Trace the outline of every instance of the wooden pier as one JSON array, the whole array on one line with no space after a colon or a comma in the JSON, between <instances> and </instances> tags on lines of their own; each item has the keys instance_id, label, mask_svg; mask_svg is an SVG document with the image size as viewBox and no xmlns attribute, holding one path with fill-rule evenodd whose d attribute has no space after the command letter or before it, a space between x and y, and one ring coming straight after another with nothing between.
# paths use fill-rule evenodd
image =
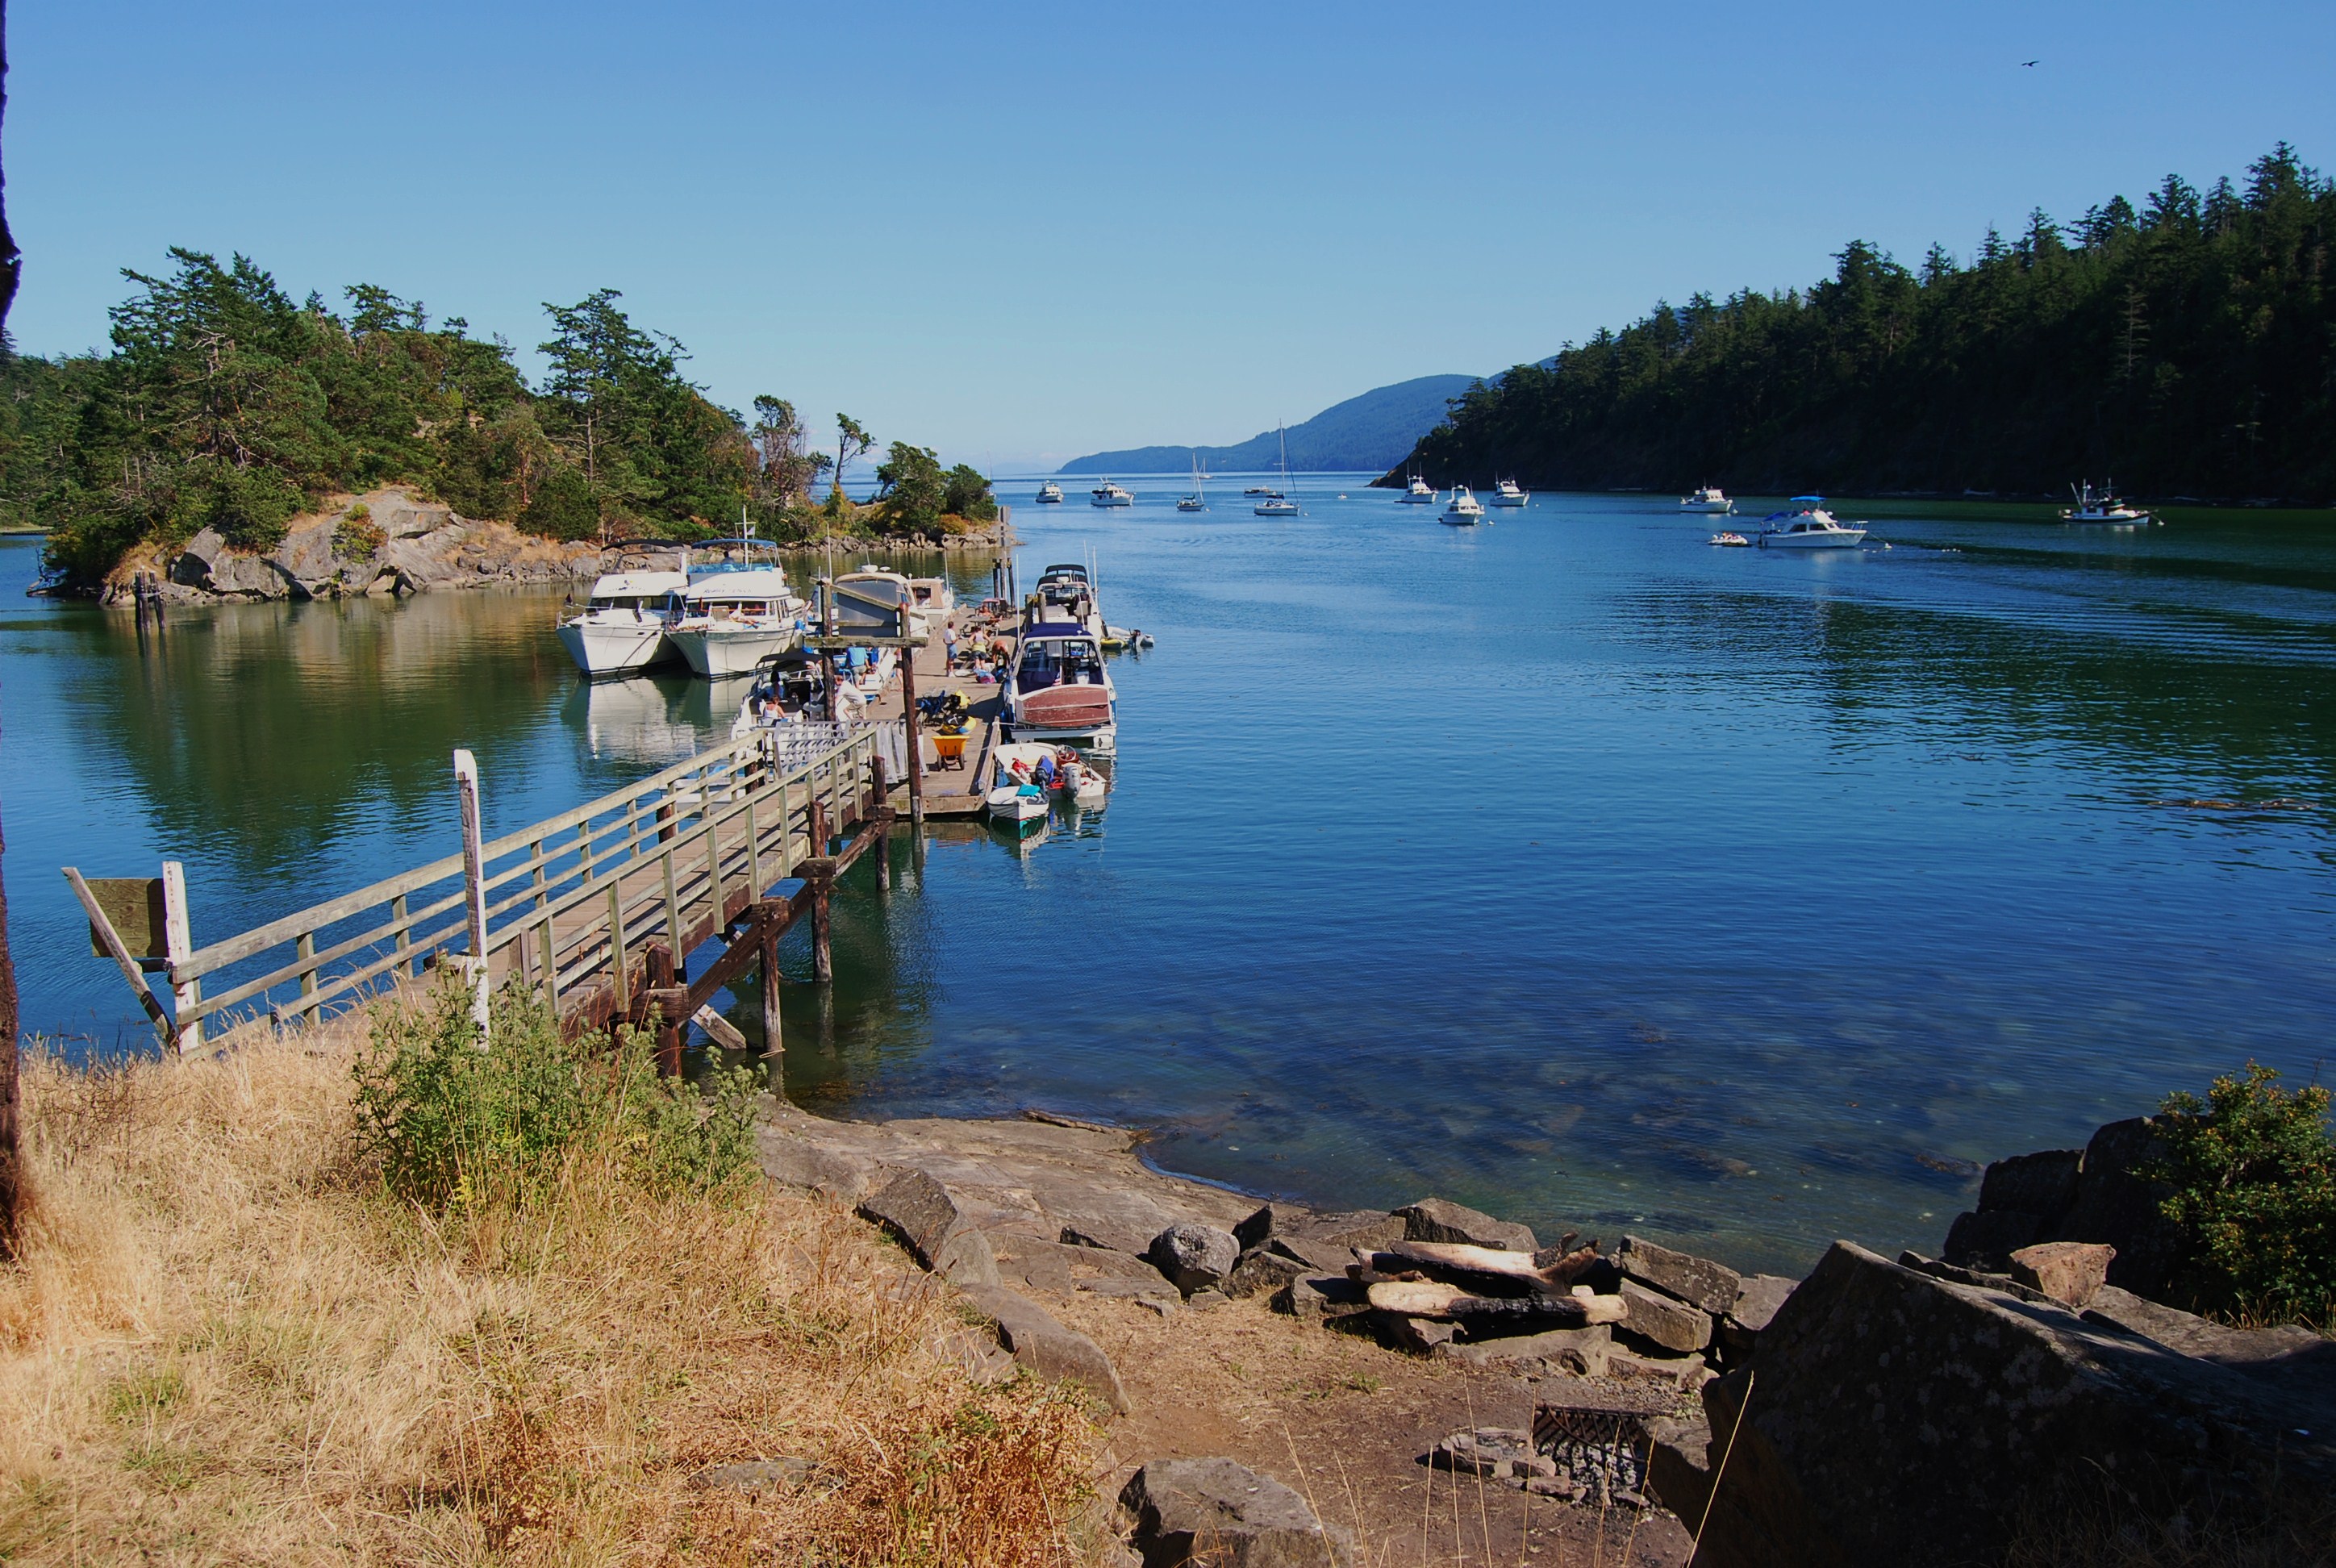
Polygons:
<instances>
[{"instance_id":1,"label":"wooden pier","mask_svg":"<svg viewBox=\"0 0 2336 1568\"><path fill-rule=\"evenodd\" d=\"M796 919L812 917L816 978L831 976L827 909L833 882L859 856L881 844L894 817L878 735L839 726L743 735L605 797L488 842L479 835L479 774L467 752L454 754L465 840L462 852L199 949L191 943L188 888L176 862L158 880L92 880L63 868L91 919L93 946L118 964L161 1033L184 1052L231 1024L260 1017L312 1022L436 967L457 966L483 998L492 988L515 981L537 990L572 1032L658 1018L660 1057L677 1070L683 1033L693 1020L734 1047L745 1041L706 1006L714 994L753 966L762 972L766 1051L781 1050L776 946ZM719 939L724 950L696 975L686 972L690 955ZM145 976L160 974L172 1003L166 1011Z\"/></svg>"}]
</instances>

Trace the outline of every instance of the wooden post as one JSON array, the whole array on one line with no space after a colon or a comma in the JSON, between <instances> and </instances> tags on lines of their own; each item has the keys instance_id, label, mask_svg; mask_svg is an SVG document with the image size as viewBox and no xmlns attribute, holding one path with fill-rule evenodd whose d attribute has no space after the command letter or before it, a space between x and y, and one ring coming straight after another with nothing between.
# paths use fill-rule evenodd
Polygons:
<instances>
[{"instance_id":1,"label":"wooden post","mask_svg":"<svg viewBox=\"0 0 2336 1568\"><path fill-rule=\"evenodd\" d=\"M489 1020L489 989L487 959L487 926L479 778L475 757L466 749L457 748L453 758L460 808L466 912L472 990L472 1016L482 1048L486 1044Z\"/></svg>"},{"instance_id":2,"label":"wooden post","mask_svg":"<svg viewBox=\"0 0 2336 1568\"><path fill-rule=\"evenodd\" d=\"M628 959L622 903L621 881L611 882L608 892L612 977L616 1008L618 1015L629 1016L629 995Z\"/></svg>"},{"instance_id":3,"label":"wooden post","mask_svg":"<svg viewBox=\"0 0 2336 1568\"><path fill-rule=\"evenodd\" d=\"M889 895L891 881L889 845L889 831L891 816L885 760L881 753L871 749L872 791L878 820L884 824L885 832L876 845L879 895Z\"/></svg>"},{"instance_id":4,"label":"wooden post","mask_svg":"<svg viewBox=\"0 0 2336 1568\"><path fill-rule=\"evenodd\" d=\"M809 803L809 833L811 840L811 857L824 858L830 854L832 848L825 802L814 792Z\"/></svg>"},{"instance_id":5,"label":"wooden post","mask_svg":"<svg viewBox=\"0 0 2336 1568\"><path fill-rule=\"evenodd\" d=\"M174 967L188 960L193 952L187 889L182 862L165 861L162 865L165 917L165 947L168 961ZM202 1048L203 1032L201 1018L192 1016L200 1002L200 983L199 978L180 984L173 974L174 1037L181 1054Z\"/></svg>"},{"instance_id":6,"label":"wooden post","mask_svg":"<svg viewBox=\"0 0 2336 1568\"><path fill-rule=\"evenodd\" d=\"M910 811L912 831L920 832L923 824L922 784L923 778L920 726L914 673L917 648L910 643L902 648L902 674Z\"/></svg>"},{"instance_id":7,"label":"wooden post","mask_svg":"<svg viewBox=\"0 0 2336 1568\"><path fill-rule=\"evenodd\" d=\"M831 895L833 881L833 862L823 860L821 863L806 868L813 895L814 979L822 985L832 982L832 969L831 933Z\"/></svg>"},{"instance_id":8,"label":"wooden post","mask_svg":"<svg viewBox=\"0 0 2336 1568\"><path fill-rule=\"evenodd\" d=\"M667 1076L678 1076L681 1068L681 1031L687 1019L667 1017L666 1008L658 1013L657 1047L659 1071ZM667 943L651 943L646 956L647 980L645 989L650 992L675 988L676 977L673 950ZM645 1002L645 1013L650 1004Z\"/></svg>"},{"instance_id":9,"label":"wooden post","mask_svg":"<svg viewBox=\"0 0 2336 1568\"><path fill-rule=\"evenodd\" d=\"M774 1094L784 1100L781 983L778 950L783 904L769 900L758 903L756 914L760 949L759 959L762 990L764 1051L769 1066L768 1079Z\"/></svg>"}]
</instances>

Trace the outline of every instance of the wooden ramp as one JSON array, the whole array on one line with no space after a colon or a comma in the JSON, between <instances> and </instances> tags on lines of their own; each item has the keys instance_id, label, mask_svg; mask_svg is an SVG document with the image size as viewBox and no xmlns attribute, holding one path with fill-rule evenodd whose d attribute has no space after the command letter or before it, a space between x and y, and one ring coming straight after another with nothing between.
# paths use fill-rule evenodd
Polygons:
<instances>
[{"instance_id":1,"label":"wooden ramp","mask_svg":"<svg viewBox=\"0 0 2336 1568\"><path fill-rule=\"evenodd\" d=\"M645 1019L653 1007L676 1066L680 1030L708 998L758 958L774 975L777 935L803 912L813 914L819 978L827 979L826 903L832 880L883 835L892 818L876 735L838 729L809 739L769 730L737 738L609 795L490 842L478 841L477 773L466 752L455 754L466 831L464 851L205 947L191 947L183 877L168 862L161 886L170 910L164 958L141 961L129 953L88 882L64 868L91 914L93 930L150 1005L141 969L163 972L174 1003L167 1021L149 1007L181 1050L200 1047L207 1032L256 1017L312 1021L446 961L492 988L515 980L539 990L572 1031ZM725 952L692 980L680 973L690 953L718 938L730 938ZM776 1049L776 986L765 986L765 1031ZM791 879L802 884L782 899L771 891Z\"/></svg>"}]
</instances>

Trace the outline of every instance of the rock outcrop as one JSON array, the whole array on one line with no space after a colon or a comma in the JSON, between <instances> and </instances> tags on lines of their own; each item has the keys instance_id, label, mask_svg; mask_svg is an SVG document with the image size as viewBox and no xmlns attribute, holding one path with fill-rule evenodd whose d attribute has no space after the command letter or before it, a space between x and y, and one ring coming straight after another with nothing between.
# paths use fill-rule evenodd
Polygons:
<instances>
[{"instance_id":1,"label":"rock outcrop","mask_svg":"<svg viewBox=\"0 0 2336 1568\"><path fill-rule=\"evenodd\" d=\"M2158 1207L2167 1190L2138 1174L2160 1153L2155 1121L2142 1116L2100 1127L2084 1150L2042 1151L1995 1162L1986 1168L1977 1208L1956 1217L1948 1233L1942 1255L1948 1263L1997 1273L2009 1272L2010 1254L2039 1243L2066 1242L2106 1244L2115 1250L2107 1282L2154 1300L2165 1296L2185 1261L2184 1237Z\"/></svg>"},{"instance_id":2,"label":"rock outcrop","mask_svg":"<svg viewBox=\"0 0 2336 1568\"><path fill-rule=\"evenodd\" d=\"M1342 1527L1323 1523L1297 1492L1227 1457L1156 1460L1139 1468L1122 1489L1118 1504L1128 1541L1146 1568L1180 1568L1204 1563L1212 1568L1348 1568L1354 1558L1354 1542Z\"/></svg>"},{"instance_id":3,"label":"rock outcrop","mask_svg":"<svg viewBox=\"0 0 2336 1568\"><path fill-rule=\"evenodd\" d=\"M2294 1381L2208 1362L2093 1313L1938 1278L1839 1242L1776 1311L1749 1365L1706 1387L1704 1397L1710 1437L1706 1469L1716 1471L1732 1432L1735 1443L1716 1479L1699 1562L1717 1568L1864 1563L1942 1564L1997 1560L2023 1520L2068 1506L2107 1506L2152 1517L2211 1508L2216 1494L2274 1485L2324 1487L2336 1481L2336 1413L2298 1394ZM2299 1372L2336 1347L2311 1337L2268 1361L2291 1360ZM1696 1466L1663 1461L1654 1481L1697 1490Z\"/></svg>"}]
</instances>

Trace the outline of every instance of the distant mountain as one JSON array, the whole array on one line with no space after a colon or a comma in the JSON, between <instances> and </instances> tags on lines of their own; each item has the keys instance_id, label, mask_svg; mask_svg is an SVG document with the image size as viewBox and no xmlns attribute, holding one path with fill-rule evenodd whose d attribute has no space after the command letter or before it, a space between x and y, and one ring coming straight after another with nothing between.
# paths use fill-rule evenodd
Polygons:
<instances>
[{"instance_id":1,"label":"distant mountain","mask_svg":"<svg viewBox=\"0 0 2336 1568\"><path fill-rule=\"evenodd\" d=\"M1478 378L1460 374L1425 376L1379 388L1338 404L1288 431L1289 462L1296 471L1382 471L1401 461L1425 434L1445 421L1447 400L1461 395ZM1065 474L1177 472L1189 469L1195 447L1163 445L1097 453L1072 460L1057 471ZM1201 463L1210 472L1270 471L1280 461L1277 432L1270 430L1237 445L1197 447Z\"/></svg>"}]
</instances>

